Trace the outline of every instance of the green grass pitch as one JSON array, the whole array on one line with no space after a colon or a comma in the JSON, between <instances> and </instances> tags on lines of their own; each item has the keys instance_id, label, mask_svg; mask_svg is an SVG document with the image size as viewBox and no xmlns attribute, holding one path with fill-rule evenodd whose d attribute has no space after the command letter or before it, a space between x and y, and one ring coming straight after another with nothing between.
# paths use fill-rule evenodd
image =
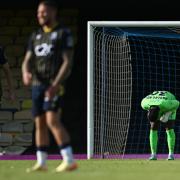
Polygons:
<instances>
[{"instance_id":1,"label":"green grass pitch","mask_svg":"<svg viewBox=\"0 0 180 180\"><path fill-rule=\"evenodd\" d=\"M75 171L71 172L57 173L59 174L53 173L54 168L60 163L60 161L54 160L48 160L48 168L49 168L48 172L40 172L26 173L26 168L30 167L36 162L31 160L25 161L26 160L21 161L17 160L10 161L10 160L5 161L0 159L0 180L97 180L140 180L180 180L180 160L171 161L163 160L152 161L144 160L85 160L77 161L79 165L79 169Z\"/></svg>"}]
</instances>

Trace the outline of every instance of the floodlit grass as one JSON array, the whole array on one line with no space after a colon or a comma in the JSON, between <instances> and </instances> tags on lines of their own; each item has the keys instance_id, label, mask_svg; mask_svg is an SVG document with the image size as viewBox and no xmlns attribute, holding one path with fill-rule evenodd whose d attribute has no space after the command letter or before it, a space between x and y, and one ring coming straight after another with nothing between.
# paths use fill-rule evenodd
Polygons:
<instances>
[{"instance_id":1,"label":"floodlit grass","mask_svg":"<svg viewBox=\"0 0 180 180\"><path fill-rule=\"evenodd\" d=\"M59 174L53 173L54 168L61 162L59 161L48 160L48 165L49 169L48 172L44 172L26 173L26 168L31 167L36 161L21 161L17 160L13 161L7 160L8 161L0 160L0 180L97 180L115 180L113 179L122 180L180 180L180 160L171 161L163 160L154 161L140 160L84 160L78 161L79 166L78 170L72 172L58 173Z\"/></svg>"}]
</instances>

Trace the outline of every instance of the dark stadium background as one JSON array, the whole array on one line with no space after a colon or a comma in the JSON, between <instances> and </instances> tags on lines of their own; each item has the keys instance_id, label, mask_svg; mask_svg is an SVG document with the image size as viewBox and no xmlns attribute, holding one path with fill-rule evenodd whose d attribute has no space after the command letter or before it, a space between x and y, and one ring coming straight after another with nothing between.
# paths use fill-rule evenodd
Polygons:
<instances>
[{"instance_id":1,"label":"dark stadium background","mask_svg":"<svg viewBox=\"0 0 180 180\"><path fill-rule=\"evenodd\" d=\"M127 1L111 1L111 3L108 1L90 1L62 0L57 2L61 8L74 8L79 10L78 21L78 41L77 45L75 49L74 66L73 71L71 76L67 82L67 90L65 98L65 106L64 110L63 121L71 135L72 143L75 153L86 153L87 125L87 117L86 119L87 111L87 98L86 100L87 94L86 95L87 87L87 47L87 21L90 20L156 20L180 20L180 15L179 8L174 4L170 4L167 2L159 2L147 1L141 2L135 1L136 2ZM31 0L18 0L14 1L10 0L1 1L1 8L10 9L19 9L32 8L36 9L39 1ZM51 136L51 147L49 151L52 153L57 153L58 151L54 142L54 140ZM35 153L34 142L33 146L26 151L27 154Z\"/></svg>"}]
</instances>

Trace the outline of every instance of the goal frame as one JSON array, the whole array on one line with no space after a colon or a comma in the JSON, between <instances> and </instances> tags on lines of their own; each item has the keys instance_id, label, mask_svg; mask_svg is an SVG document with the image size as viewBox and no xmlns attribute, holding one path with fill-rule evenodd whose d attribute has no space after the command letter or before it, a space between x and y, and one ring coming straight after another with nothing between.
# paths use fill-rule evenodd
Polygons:
<instances>
[{"instance_id":1,"label":"goal frame","mask_svg":"<svg viewBox=\"0 0 180 180\"><path fill-rule=\"evenodd\" d=\"M180 27L180 21L88 21L87 24L87 72L87 159L91 159L93 157L94 153L94 117L94 113L93 106L94 102L92 97L94 97L93 90L93 57L94 59L93 52L93 27L141 27Z\"/></svg>"}]
</instances>

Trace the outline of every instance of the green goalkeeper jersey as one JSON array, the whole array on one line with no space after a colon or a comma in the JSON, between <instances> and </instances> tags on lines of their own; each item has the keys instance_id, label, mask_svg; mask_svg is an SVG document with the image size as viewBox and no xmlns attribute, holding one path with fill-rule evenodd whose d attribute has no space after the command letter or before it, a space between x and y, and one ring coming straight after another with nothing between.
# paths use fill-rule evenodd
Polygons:
<instances>
[{"instance_id":1,"label":"green goalkeeper jersey","mask_svg":"<svg viewBox=\"0 0 180 180\"><path fill-rule=\"evenodd\" d=\"M170 115L169 120L175 120L176 118L176 112L179 106L179 102L173 94L167 91L154 91L153 93L147 96L142 100L141 105L144 110L149 110L151 106L158 106L160 108L159 117L161 117L164 113L168 112L172 112L171 117Z\"/></svg>"}]
</instances>

